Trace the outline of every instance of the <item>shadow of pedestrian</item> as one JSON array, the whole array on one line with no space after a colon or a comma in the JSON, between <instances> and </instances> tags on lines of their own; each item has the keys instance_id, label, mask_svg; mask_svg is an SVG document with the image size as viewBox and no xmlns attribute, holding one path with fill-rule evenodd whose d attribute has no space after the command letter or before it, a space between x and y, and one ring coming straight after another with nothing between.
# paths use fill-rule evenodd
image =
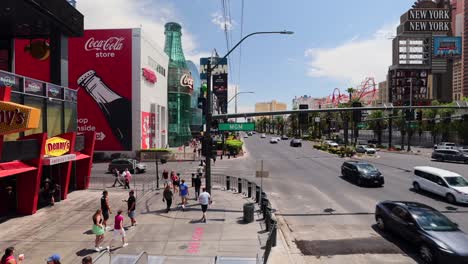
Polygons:
<instances>
[{"instance_id":1,"label":"shadow of pedestrian","mask_svg":"<svg viewBox=\"0 0 468 264\"><path fill-rule=\"evenodd\" d=\"M88 235L93 235L94 233L93 234L92 230L88 230L82 233Z\"/></svg>"},{"instance_id":2,"label":"shadow of pedestrian","mask_svg":"<svg viewBox=\"0 0 468 264\"><path fill-rule=\"evenodd\" d=\"M76 252L76 254L77 256L82 257L87 256L93 253L95 253L97 252L93 249L82 249Z\"/></svg>"}]
</instances>

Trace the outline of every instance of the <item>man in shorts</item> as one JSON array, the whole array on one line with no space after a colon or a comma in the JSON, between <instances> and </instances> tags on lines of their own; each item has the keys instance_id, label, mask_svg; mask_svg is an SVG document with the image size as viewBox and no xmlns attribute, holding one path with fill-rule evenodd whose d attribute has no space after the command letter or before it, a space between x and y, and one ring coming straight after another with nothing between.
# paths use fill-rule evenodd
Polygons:
<instances>
[{"instance_id":1,"label":"man in shorts","mask_svg":"<svg viewBox=\"0 0 468 264\"><path fill-rule=\"evenodd\" d=\"M189 188L187 184L186 185L185 180L182 179L181 182L180 187L179 185L181 199L182 201L182 209L184 210L187 203L187 201L189 194Z\"/></svg>"},{"instance_id":2,"label":"man in shorts","mask_svg":"<svg viewBox=\"0 0 468 264\"><path fill-rule=\"evenodd\" d=\"M131 227L136 226L135 212L136 210L136 199L134 195L134 191L132 189L129 193L129 197L128 200L124 200L126 203L127 201L128 211L128 215L131 220Z\"/></svg>"},{"instance_id":3,"label":"man in shorts","mask_svg":"<svg viewBox=\"0 0 468 264\"><path fill-rule=\"evenodd\" d=\"M104 230L107 230L107 221L112 213L111 209L109 205L108 197L108 193L107 190L104 190L102 194L103 194L101 198L101 207L102 213L104 220L103 222Z\"/></svg>"},{"instance_id":4,"label":"man in shorts","mask_svg":"<svg viewBox=\"0 0 468 264\"><path fill-rule=\"evenodd\" d=\"M108 247L108 249L109 251L111 247L112 249L112 244L114 240L118 240L120 236L121 237L122 243L122 247L124 247L128 246L128 243L125 242L125 237L126 235L124 227L124 217L122 214L123 210L119 209L116 216L115 217L114 228L112 241L111 239L110 244Z\"/></svg>"},{"instance_id":5,"label":"man in shorts","mask_svg":"<svg viewBox=\"0 0 468 264\"><path fill-rule=\"evenodd\" d=\"M206 212L209 204L213 203L212 202L210 194L207 191L206 193L206 188L203 188L202 191L203 191L199 196L198 198L202 209L203 215L200 221L207 223L206 222Z\"/></svg>"}]
</instances>

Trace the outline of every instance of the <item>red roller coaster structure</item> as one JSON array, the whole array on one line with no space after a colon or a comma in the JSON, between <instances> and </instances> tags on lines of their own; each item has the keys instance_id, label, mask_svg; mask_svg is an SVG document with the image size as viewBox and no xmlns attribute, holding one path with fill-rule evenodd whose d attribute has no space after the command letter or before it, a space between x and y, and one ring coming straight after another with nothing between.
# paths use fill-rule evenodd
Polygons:
<instances>
[{"instance_id":1,"label":"red roller coaster structure","mask_svg":"<svg viewBox=\"0 0 468 264\"><path fill-rule=\"evenodd\" d=\"M352 93L353 98L357 98L365 105L372 105L377 99L378 94L378 90L376 86L375 79L372 77L368 77L363 81L362 81L359 87ZM347 103L349 100L349 96L346 94L342 94L339 88L335 88L332 93L332 94L327 97L320 104L330 106L336 107L341 103Z\"/></svg>"}]
</instances>

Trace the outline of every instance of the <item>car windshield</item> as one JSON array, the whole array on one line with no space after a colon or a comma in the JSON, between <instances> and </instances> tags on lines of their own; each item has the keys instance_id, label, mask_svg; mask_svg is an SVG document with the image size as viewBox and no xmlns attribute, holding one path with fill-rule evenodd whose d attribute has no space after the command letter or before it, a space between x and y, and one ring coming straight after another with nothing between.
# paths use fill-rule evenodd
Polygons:
<instances>
[{"instance_id":1,"label":"car windshield","mask_svg":"<svg viewBox=\"0 0 468 264\"><path fill-rule=\"evenodd\" d=\"M413 216L414 218L421 228L428 231L454 231L458 230L457 226L451 221L446 217L437 211L417 209L418 210L412 210Z\"/></svg>"},{"instance_id":2,"label":"car windshield","mask_svg":"<svg viewBox=\"0 0 468 264\"><path fill-rule=\"evenodd\" d=\"M373 172L378 170L372 165L370 164L359 164L357 165L358 169L359 170L363 172Z\"/></svg>"},{"instance_id":3,"label":"car windshield","mask_svg":"<svg viewBox=\"0 0 468 264\"><path fill-rule=\"evenodd\" d=\"M450 186L459 187L466 187L468 186L468 182L462 177L458 176L454 177L444 177L446 181L447 181Z\"/></svg>"},{"instance_id":4,"label":"car windshield","mask_svg":"<svg viewBox=\"0 0 468 264\"><path fill-rule=\"evenodd\" d=\"M360 147L364 148L368 148L368 146L366 145L361 145Z\"/></svg>"}]
</instances>

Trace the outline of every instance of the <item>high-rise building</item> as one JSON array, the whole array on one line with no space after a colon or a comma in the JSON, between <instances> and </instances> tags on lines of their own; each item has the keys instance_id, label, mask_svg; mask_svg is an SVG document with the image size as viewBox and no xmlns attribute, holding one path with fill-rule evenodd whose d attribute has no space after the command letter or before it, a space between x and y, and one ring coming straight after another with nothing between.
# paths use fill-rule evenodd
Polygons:
<instances>
[{"instance_id":1,"label":"high-rise building","mask_svg":"<svg viewBox=\"0 0 468 264\"><path fill-rule=\"evenodd\" d=\"M303 95L305 96L295 97L292 101L292 110L296 110L299 109L299 105L308 105L308 109L318 109L322 107L321 102L324 101L324 98L315 98L311 96Z\"/></svg>"},{"instance_id":2,"label":"high-rise building","mask_svg":"<svg viewBox=\"0 0 468 264\"><path fill-rule=\"evenodd\" d=\"M169 133L169 146L180 146L189 141L191 137L190 125L192 116L191 113L191 96L193 92L193 79L187 66L182 47L181 39L182 35L180 25L173 22L165 24L165 34L166 38L164 51L169 57L168 85Z\"/></svg>"},{"instance_id":3,"label":"high-rise building","mask_svg":"<svg viewBox=\"0 0 468 264\"><path fill-rule=\"evenodd\" d=\"M376 103L377 105L381 105L389 102L388 93L388 83L387 81L383 81L378 84L378 95Z\"/></svg>"},{"instance_id":4,"label":"high-rise building","mask_svg":"<svg viewBox=\"0 0 468 264\"><path fill-rule=\"evenodd\" d=\"M453 100L459 100L464 97L468 97L468 58L465 51L468 47L468 38L465 37L468 32L466 25L468 24L468 16L464 15L468 12L468 5L466 4L467 0L451 0L452 8L452 29L453 35L462 38L463 52L461 58L454 59L453 72L453 89L452 96Z\"/></svg>"},{"instance_id":5,"label":"high-rise building","mask_svg":"<svg viewBox=\"0 0 468 264\"><path fill-rule=\"evenodd\" d=\"M287 110L287 104L285 103L278 102L275 100L273 100L269 102L260 102L255 104L255 112L266 112L279 111L283 111ZM270 116L266 116L264 117L270 118ZM256 118L260 118L262 117L258 117Z\"/></svg>"}]
</instances>

